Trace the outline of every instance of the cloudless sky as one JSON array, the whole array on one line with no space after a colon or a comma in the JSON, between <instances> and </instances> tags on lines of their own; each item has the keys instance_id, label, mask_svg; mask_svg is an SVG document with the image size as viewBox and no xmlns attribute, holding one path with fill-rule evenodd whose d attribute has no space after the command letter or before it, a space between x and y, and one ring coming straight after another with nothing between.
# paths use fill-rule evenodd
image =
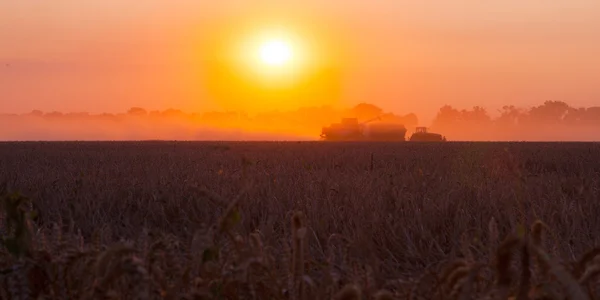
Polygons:
<instances>
[{"instance_id":1,"label":"cloudless sky","mask_svg":"<svg viewBox=\"0 0 600 300\"><path fill-rule=\"evenodd\" d=\"M247 100L227 101L225 91L237 88L233 80L231 86L218 75L224 47L255 34L275 24L294 32L312 49L320 49L322 73L316 77L322 83L309 86L322 92L314 94L348 105L366 101L399 113L414 112L426 120L446 103L464 109L478 104L493 109L505 104L524 106L536 105L546 100L563 100L574 106L600 106L600 0L466 1L385 1L333 0L246 1L234 0L205 1L175 0L170 1L96 0L14 1L0 1L0 112L26 112L37 108L46 111L122 112L134 105L153 109L180 108L186 110L231 109L252 107ZM308 101L297 105L318 103Z\"/></svg>"}]
</instances>

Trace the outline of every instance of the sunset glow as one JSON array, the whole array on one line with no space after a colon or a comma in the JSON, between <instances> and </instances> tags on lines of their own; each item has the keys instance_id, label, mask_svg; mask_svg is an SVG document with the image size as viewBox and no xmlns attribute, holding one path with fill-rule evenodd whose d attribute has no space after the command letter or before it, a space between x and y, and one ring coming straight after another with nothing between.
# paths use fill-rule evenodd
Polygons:
<instances>
[{"instance_id":1,"label":"sunset glow","mask_svg":"<svg viewBox=\"0 0 600 300\"><path fill-rule=\"evenodd\" d=\"M70 295L155 298L158 293L174 298L204 297L275 299L399 299L417 293L421 299L438 299L449 293L461 299L499 298L556 299L600 299L595 259L598 255L600 175L600 0L409 1L319 0L62 0L46 1L0 0L0 207L0 218L8 221L0 263L8 277L0 286L3 294L31 294L32 298L53 298L67 287ZM66 247L84 255L69 256L69 266L63 268ZM15 291L15 280L27 285Z\"/></svg>"},{"instance_id":2,"label":"sunset glow","mask_svg":"<svg viewBox=\"0 0 600 300\"><path fill-rule=\"evenodd\" d=\"M313 45L290 27L280 26L274 29L267 26L262 27L258 26L254 31L240 32L233 35L232 40L237 40L240 47L233 46L234 56L240 58L232 62L235 68L242 68L242 72L248 73L249 80L254 82L259 85L267 85L274 87L290 86L292 84L297 84L311 67L308 58L322 56L323 54L313 49L309 50Z\"/></svg>"},{"instance_id":3,"label":"sunset glow","mask_svg":"<svg viewBox=\"0 0 600 300\"><path fill-rule=\"evenodd\" d=\"M106 0L48 2L39 7L26 1L0 1L0 38L6 46L0 49L0 114L25 114L36 111L52 114L65 113L118 114L132 107L145 108L148 112L173 109L202 114L206 112L240 112L252 116L275 111L300 111L331 107L340 110L365 102L399 115L415 114L421 126L433 126L442 107L451 115L459 115L478 106L493 118L500 118L503 112L511 116L551 100L567 102L576 112L589 107L595 117L600 97L596 78L600 65L597 55L600 51L600 1L577 0L577 6L567 1L465 1L451 2L427 1L389 1L372 4L357 0L343 1L292 0L257 2L237 0L205 1L160 1ZM324 122L319 120L310 134L318 139L318 130L342 116L323 113ZM283 128L282 121L265 121L264 128ZM246 129L256 125L223 122L228 126ZM572 116L577 122L588 117ZM306 125L292 125L305 130ZM449 135L447 125L441 130Z\"/></svg>"},{"instance_id":4,"label":"sunset glow","mask_svg":"<svg viewBox=\"0 0 600 300\"><path fill-rule=\"evenodd\" d=\"M264 63L271 66L280 66L284 65L289 62L293 54L291 49L289 45L285 42L281 40L270 40L263 44L260 48L260 58L262 61Z\"/></svg>"}]
</instances>

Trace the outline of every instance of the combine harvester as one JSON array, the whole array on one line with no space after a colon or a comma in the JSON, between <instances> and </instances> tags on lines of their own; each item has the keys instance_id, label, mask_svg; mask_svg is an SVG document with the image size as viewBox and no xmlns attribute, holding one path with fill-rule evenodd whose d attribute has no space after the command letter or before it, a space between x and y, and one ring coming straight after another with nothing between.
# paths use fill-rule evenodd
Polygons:
<instances>
[{"instance_id":1,"label":"combine harvester","mask_svg":"<svg viewBox=\"0 0 600 300\"><path fill-rule=\"evenodd\" d=\"M378 120L381 121L379 117L360 123L357 118L343 118L341 123L335 123L327 127L322 127L321 139L325 141L386 141L395 142L406 141L406 136L407 130L403 124L385 122L371 123ZM436 141L446 141L445 137L439 134L428 132L425 127L417 127L416 132L410 137L409 141L425 141L429 142Z\"/></svg>"}]
</instances>

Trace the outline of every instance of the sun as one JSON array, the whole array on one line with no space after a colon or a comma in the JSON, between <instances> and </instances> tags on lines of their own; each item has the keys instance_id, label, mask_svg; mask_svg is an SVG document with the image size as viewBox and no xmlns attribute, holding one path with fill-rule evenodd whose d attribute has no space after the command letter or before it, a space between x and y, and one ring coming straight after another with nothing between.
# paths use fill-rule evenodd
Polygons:
<instances>
[{"instance_id":1,"label":"sun","mask_svg":"<svg viewBox=\"0 0 600 300\"><path fill-rule=\"evenodd\" d=\"M311 36L297 29L280 27L273 28L250 28L245 32L239 33L239 40L235 41L229 50L232 66L235 66L237 72L249 86L259 89L263 89L263 93L280 93L284 90L290 90L303 84L320 62L314 59L319 52L315 50Z\"/></svg>"},{"instance_id":2,"label":"sun","mask_svg":"<svg viewBox=\"0 0 600 300\"><path fill-rule=\"evenodd\" d=\"M293 56L293 52L289 43L279 39L272 39L274 40L269 40L261 44L259 50L259 55L261 62L267 65L272 66L282 66L287 64L291 60Z\"/></svg>"}]
</instances>

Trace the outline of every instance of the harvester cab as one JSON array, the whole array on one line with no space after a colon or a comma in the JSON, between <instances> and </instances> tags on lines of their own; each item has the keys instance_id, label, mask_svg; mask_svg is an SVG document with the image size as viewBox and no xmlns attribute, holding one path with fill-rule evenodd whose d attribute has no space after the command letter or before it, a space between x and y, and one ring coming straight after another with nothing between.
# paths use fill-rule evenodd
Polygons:
<instances>
[{"instance_id":1,"label":"harvester cab","mask_svg":"<svg viewBox=\"0 0 600 300\"><path fill-rule=\"evenodd\" d=\"M329 140L344 140L360 138L362 136L362 132L361 127L356 118L343 118L341 123L334 123L327 127L322 128L321 138Z\"/></svg>"},{"instance_id":2,"label":"harvester cab","mask_svg":"<svg viewBox=\"0 0 600 300\"><path fill-rule=\"evenodd\" d=\"M341 123L335 123L327 127L322 128L321 138L327 140L363 140L365 137L364 132L366 124L377 120L381 120L381 117L378 117L359 123L358 118L342 118Z\"/></svg>"}]
</instances>

